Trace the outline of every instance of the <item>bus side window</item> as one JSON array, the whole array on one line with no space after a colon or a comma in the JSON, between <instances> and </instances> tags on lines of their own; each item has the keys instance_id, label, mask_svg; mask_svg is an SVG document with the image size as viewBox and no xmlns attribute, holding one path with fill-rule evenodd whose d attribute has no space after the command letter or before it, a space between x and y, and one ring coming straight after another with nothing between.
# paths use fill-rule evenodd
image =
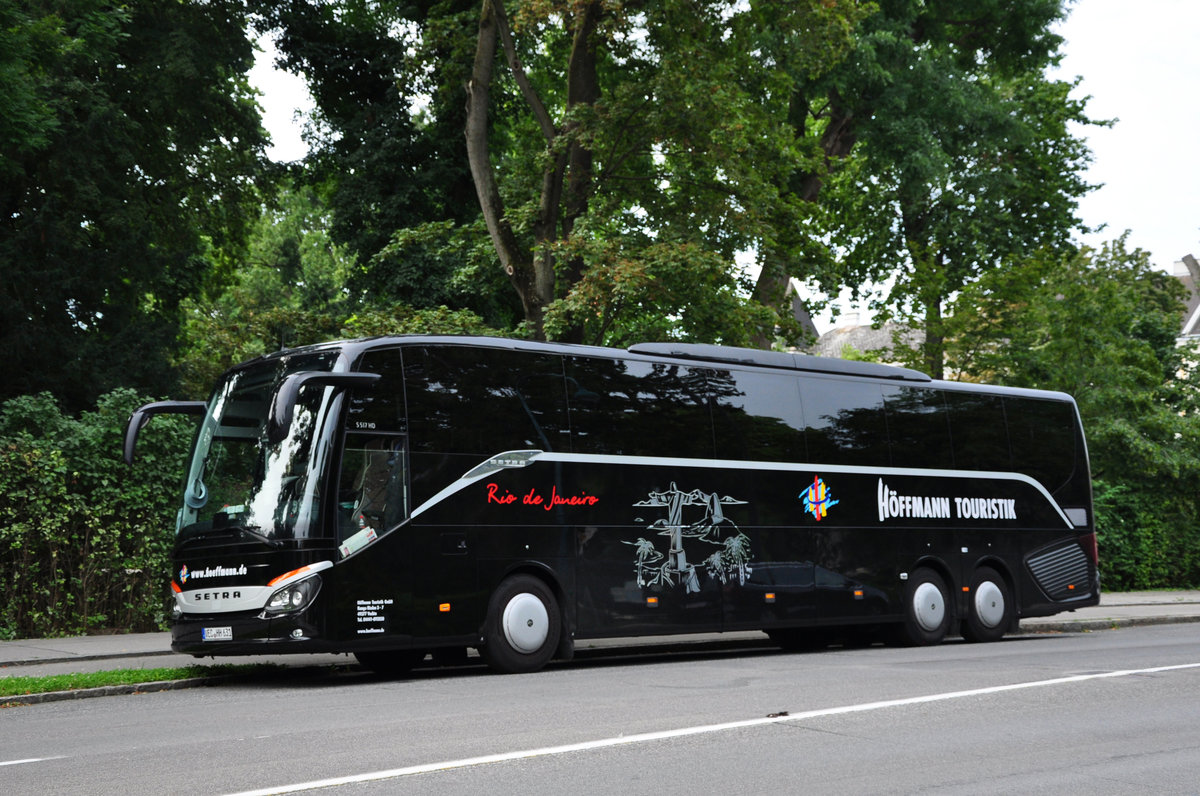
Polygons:
<instances>
[{"instance_id":1,"label":"bus side window","mask_svg":"<svg viewBox=\"0 0 1200 796\"><path fill-rule=\"evenodd\" d=\"M405 349L405 372L410 439L414 452L490 456L507 450L530 449L553 451L568 449L569 432L561 356L474 348L447 345Z\"/></svg>"},{"instance_id":2,"label":"bus side window","mask_svg":"<svg viewBox=\"0 0 1200 796\"><path fill-rule=\"evenodd\" d=\"M1074 407L1066 402L1020 397L1004 397L1004 403L1009 422L1009 433L1013 454L1013 470L1027 474L1040 482L1052 494L1072 479L1076 457L1075 442Z\"/></svg>"},{"instance_id":3,"label":"bus side window","mask_svg":"<svg viewBox=\"0 0 1200 796\"><path fill-rule=\"evenodd\" d=\"M663 363L571 357L567 361L567 381L573 451L583 453L658 456L689 458L711 458L714 452L711 416L706 399L706 380L702 369Z\"/></svg>"},{"instance_id":4,"label":"bus side window","mask_svg":"<svg viewBox=\"0 0 1200 796\"><path fill-rule=\"evenodd\" d=\"M345 426L348 431L402 433L407 432L407 422L404 407L404 387L401 349L381 349L367 352L358 364L356 369L379 374L383 378L371 388L350 391Z\"/></svg>"},{"instance_id":5,"label":"bus side window","mask_svg":"<svg viewBox=\"0 0 1200 796\"><path fill-rule=\"evenodd\" d=\"M961 392L947 391L945 397L949 410L955 467L959 469L1003 472L1012 470L1012 464L1005 412L1002 400L997 396Z\"/></svg>"},{"instance_id":6,"label":"bus side window","mask_svg":"<svg viewBox=\"0 0 1200 796\"><path fill-rule=\"evenodd\" d=\"M913 387L885 387L884 391L892 465L898 467L931 468L946 468L953 459L948 416L942 391L938 389Z\"/></svg>"},{"instance_id":7,"label":"bus side window","mask_svg":"<svg viewBox=\"0 0 1200 796\"><path fill-rule=\"evenodd\" d=\"M709 372L709 391L711 398L717 458L787 462L802 462L807 460L798 378L794 374L746 372L715 370Z\"/></svg>"},{"instance_id":8,"label":"bus side window","mask_svg":"<svg viewBox=\"0 0 1200 796\"><path fill-rule=\"evenodd\" d=\"M371 435L348 433L343 454L341 475L338 492L339 538L344 539L366 528L371 528L381 534L401 523L407 517L408 509L405 438L399 435Z\"/></svg>"},{"instance_id":9,"label":"bus side window","mask_svg":"<svg viewBox=\"0 0 1200 796\"><path fill-rule=\"evenodd\" d=\"M381 535L399 525L407 516L410 509L409 487L407 475L407 421L404 410L402 353L399 347L369 351L356 366L359 370L381 374L381 378L373 387L349 392L347 398L345 436L337 495L338 537L343 540L369 527Z\"/></svg>"},{"instance_id":10,"label":"bus side window","mask_svg":"<svg viewBox=\"0 0 1200 796\"><path fill-rule=\"evenodd\" d=\"M809 459L814 463L842 464L866 466L889 466L891 462L887 425L885 420L882 388L876 383L831 378L805 377L800 381Z\"/></svg>"}]
</instances>

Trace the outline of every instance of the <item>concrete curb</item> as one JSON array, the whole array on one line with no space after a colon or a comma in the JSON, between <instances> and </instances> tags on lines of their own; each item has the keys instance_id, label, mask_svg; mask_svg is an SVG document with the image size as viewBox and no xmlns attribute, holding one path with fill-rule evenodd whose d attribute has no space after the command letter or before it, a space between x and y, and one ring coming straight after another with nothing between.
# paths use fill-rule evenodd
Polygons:
<instances>
[{"instance_id":1,"label":"concrete curb","mask_svg":"<svg viewBox=\"0 0 1200 796\"><path fill-rule=\"evenodd\" d=\"M12 707L100 697L159 692L216 685L235 678L231 676L216 676L174 680L155 681L135 684L118 685L81 689L6 696L0 697L0 709Z\"/></svg>"},{"instance_id":2,"label":"concrete curb","mask_svg":"<svg viewBox=\"0 0 1200 796\"><path fill-rule=\"evenodd\" d=\"M1200 622L1200 616L1182 615L1178 616L1160 616L1096 618L1084 619L1060 619L1052 621L1026 620L1020 623L1021 631L1032 633L1065 633L1088 632L1117 629L1127 627Z\"/></svg>"}]
</instances>

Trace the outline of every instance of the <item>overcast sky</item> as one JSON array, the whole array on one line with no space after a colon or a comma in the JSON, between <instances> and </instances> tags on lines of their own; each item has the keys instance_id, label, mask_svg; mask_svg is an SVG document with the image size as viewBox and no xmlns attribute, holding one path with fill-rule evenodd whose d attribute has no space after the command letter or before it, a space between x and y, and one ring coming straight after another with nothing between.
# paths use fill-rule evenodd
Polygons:
<instances>
[{"instance_id":1,"label":"overcast sky","mask_svg":"<svg viewBox=\"0 0 1200 796\"><path fill-rule=\"evenodd\" d=\"M1200 0L1077 0L1059 31L1066 40L1060 78L1083 77L1077 96L1091 95L1087 110L1092 118L1117 120L1112 128L1088 127L1083 131L1095 156L1087 179L1104 185L1082 200L1079 212L1089 226L1107 225L1103 231L1081 239L1094 246L1129 229L1131 245L1150 251L1153 264L1167 270L1186 253L1200 257L1200 44ZM295 160L306 154L294 113L311 105L301 80L270 69L273 53L262 53L252 79L263 93L264 122L275 143L270 153L275 160Z\"/></svg>"},{"instance_id":2,"label":"overcast sky","mask_svg":"<svg viewBox=\"0 0 1200 796\"><path fill-rule=\"evenodd\" d=\"M1089 182L1105 184L1081 201L1081 215L1088 225L1108 224L1107 230L1084 239L1089 243L1110 240L1128 228L1132 245L1150 251L1153 264L1167 270L1186 253L1200 257L1200 8L1197 0L1078 0L1059 32L1065 39L1062 77L1082 76L1079 94L1092 96L1087 108L1091 118L1118 119L1112 128L1087 128L1086 135L1095 159L1088 173Z\"/></svg>"}]
</instances>

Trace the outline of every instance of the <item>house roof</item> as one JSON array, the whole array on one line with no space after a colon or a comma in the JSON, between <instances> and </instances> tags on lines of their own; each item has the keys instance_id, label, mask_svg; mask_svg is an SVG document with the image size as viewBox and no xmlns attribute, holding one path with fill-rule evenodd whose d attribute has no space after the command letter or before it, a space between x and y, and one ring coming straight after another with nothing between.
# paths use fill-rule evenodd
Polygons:
<instances>
[{"instance_id":1,"label":"house roof","mask_svg":"<svg viewBox=\"0 0 1200 796\"><path fill-rule=\"evenodd\" d=\"M884 350L891 351L894 347L894 333L901 330L901 341L912 348L919 345L924 337L921 330L908 329L903 331L899 324L887 323L878 328L868 325L855 325L836 328L822 335L810 350L811 354L828 357L842 357L847 347L862 352Z\"/></svg>"}]
</instances>

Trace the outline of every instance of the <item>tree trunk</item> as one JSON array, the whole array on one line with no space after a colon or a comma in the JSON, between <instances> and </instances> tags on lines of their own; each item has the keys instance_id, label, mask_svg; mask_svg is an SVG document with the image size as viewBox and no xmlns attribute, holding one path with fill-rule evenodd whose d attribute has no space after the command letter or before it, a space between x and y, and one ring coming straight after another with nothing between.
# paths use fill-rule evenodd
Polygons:
<instances>
[{"instance_id":1,"label":"tree trunk","mask_svg":"<svg viewBox=\"0 0 1200 796\"><path fill-rule=\"evenodd\" d=\"M568 110L581 104L592 106L601 98L596 56L595 35L601 16L601 3L593 0L582 11L574 36L568 67L568 83L567 102ZM571 121L563 132L571 138L567 153L567 180L560 234L564 240L569 239L577 220L585 214L594 188L593 153L574 136L579 125ZM577 256L567 263L563 273L567 291L582 279L585 265L581 257ZM582 342L584 329L581 323L576 323L563 335L567 342Z\"/></svg>"},{"instance_id":2,"label":"tree trunk","mask_svg":"<svg viewBox=\"0 0 1200 796\"><path fill-rule=\"evenodd\" d=\"M942 311L942 299L931 297L925 305L925 317L924 322L925 339L922 349L924 371L934 379L944 379L944 361L945 339Z\"/></svg>"},{"instance_id":3,"label":"tree trunk","mask_svg":"<svg viewBox=\"0 0 1200 796\"><path fill-rule=\"evenodd\" d=\"M489 120L488 116L489 92L497 43L503 18L499 0L484 0L480 19L476 53L471 78L467 86L467 115L465 129L469 166L484 219L500 263L521 300L527 326L534 339L544 339L544 310L548 300L538 288L537 274L531 254L521 246L507 219L490 158L488 143Z\"/></svg>"},{"instance_id":4,"label":"tree trunk","mask_svg":"<svg viewBox=\"0 0 1200 796\"><path fill-rule=\"evenodd\" d=\"M556 265L552 246L556 240L569 238L576 220L585 213L594 187L591 150L574 139L575 123L557 130L545 106L532 87L517 56L501 0L484 0L472 77L468 87L466 135L470 169L489 234L502 265L521 299L528 329L535 338L544 340L544 312L556 296ZM548 151L553 151L563 135L573 139L544 169L531 250L522 248L504 214L504 208L488 152L488 95L498 40L503 45L511 71L543 133ZM594 105L600 94L594 37L602 14L601 0L591 0L579 11L568 68L568 110L578 104ZM582 278L583 262L572 262L566 272L568 287Z\"/></svg>"}]
</instances>

